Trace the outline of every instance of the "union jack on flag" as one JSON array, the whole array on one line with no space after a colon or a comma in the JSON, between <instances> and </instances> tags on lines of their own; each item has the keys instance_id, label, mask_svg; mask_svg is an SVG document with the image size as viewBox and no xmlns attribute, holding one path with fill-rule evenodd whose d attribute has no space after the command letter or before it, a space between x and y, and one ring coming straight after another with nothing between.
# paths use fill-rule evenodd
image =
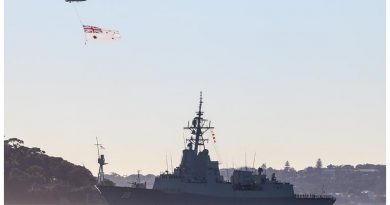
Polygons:
<instances>
[{"instance_id":1,"label":"union jack on flag","mask_svg":"<svg viewBox=\"0 0 390 205\"><path fill-rule=\"evenodd\" d=\"M86 25L83 25L83 28L85 36L86 41L91 40L119 40L121 37L119 33L119 31L113 30L103 29L98 27Z\"/></svg>"},{"instance_id":2,"label":"union jack on flag","mask_svg":"<svg viewBox=\"0 0 390 205\"><path fill-rule=\"evenodd\" d=\"M103 32L101 28L93 26L83 25L84 32L87 33L101 33Z\"/></svg>"}]
</instances>

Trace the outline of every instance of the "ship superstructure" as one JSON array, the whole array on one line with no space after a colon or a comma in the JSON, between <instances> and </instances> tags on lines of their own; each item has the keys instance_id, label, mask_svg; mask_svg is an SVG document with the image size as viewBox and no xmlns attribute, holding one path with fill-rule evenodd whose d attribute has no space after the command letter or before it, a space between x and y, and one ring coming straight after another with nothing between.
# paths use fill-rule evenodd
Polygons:
<instances>
[{"instance_id":1,"label":"ship superstructure","mask_svg":"<svg viewBox=\"0 0 390 205\"><path fill-rule=\"evenodd\" d=\"M273 173L271 179L267 178L262 168L258 168L256 173L248 170L234 170L230 181L224 180L220 173L218 161L213 161L210 159L209 152L205 145L208 140L204 138L204 133L215 128L211 126L211 122L203 118L203 112L202 110L203 100L201 92L198 110L195 117L183 128L190 131L190 137L186 139L187 145L184 150L180 165L174 169L173 173L165 172L156 177L154 184L152 189L143 189L120 187L116 187L98 186L99 189L111 205L126 204L149 205L196 204L211 205L222 204L263 205L332 205L335 201L334 197L322 195L295 195L292 184L279 182Z\"/></svg>"},{"instance_id":2,"label":"ship superstructure","mask_svg":"<svg viewBox=\"0 0 390 205\"><path fill-rule=\"evenodd\" d=\"M131 182L130 185L130 187L135 188L140 188L145 189L146 187L146 180L145 182L141 182L140 175L140 171L142 170L137 170L137 178L135 182Z\"/></svg>"}]
</instances>

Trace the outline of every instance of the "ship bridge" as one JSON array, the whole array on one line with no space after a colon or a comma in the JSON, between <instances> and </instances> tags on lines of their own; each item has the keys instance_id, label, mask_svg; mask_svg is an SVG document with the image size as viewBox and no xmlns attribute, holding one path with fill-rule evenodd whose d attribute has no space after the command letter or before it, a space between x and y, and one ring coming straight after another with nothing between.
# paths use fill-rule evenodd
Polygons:
<instances>
[{"instance_id":1,"label":"ship bridge","mask_svg":"<svg viewBox=\"0 0 390 205\"><path fill-rule=\"evenodd\" d=\"M224 181L223 177L220 174L218 161L211 161L208 149L206 149L205 144L209 140L204 138L204 134L208 131L212 130L211 122L203 118L204 112L202 111L203 99L201 92L198 109L192 121L188 121L187 125L184 129L190 131L190 136L186 139L187 145L183 151L180 165L174 169L173 173L165 172L157 177L154 184L154 189L162 190L168 192L179 192L203 194L209 195L210 193L220 196L225 196L232 195L233 193L250 197L268 196L269 197L293 197L294 195L292 184L278 182L274 175L271 180L266 177L261 168L255 173L251 171L243 170L234 170L233 174L231 178L231 182Z\"/></svg>"}]
</instances>

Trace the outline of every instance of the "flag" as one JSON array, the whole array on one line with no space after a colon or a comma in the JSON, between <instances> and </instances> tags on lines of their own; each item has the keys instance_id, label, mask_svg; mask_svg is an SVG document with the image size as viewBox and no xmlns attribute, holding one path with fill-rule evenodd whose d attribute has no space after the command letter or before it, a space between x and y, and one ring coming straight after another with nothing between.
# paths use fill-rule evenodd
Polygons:
<instances>
[{"instance_id":1,"label":"flag","mask_svg":"<svg viewBox=\"0 0 390 205\"><path fill-rule=\"evenodd\" d=\"M101 145L100 146L100 149L104 149L106 148Z\"/></svg>"},{"instance_id":2,"label":"flag","mask_svg":"<svg viewBox=\"0 0 390 205\"><path fill-rule=\"evenodd\" d=\"M93 26L83 25L84 32L85 34L86 40L119 40L121 37L119 33L119 31L114 30L110 30L102 29L98 27Z\"/></svg>"}]
</instances>

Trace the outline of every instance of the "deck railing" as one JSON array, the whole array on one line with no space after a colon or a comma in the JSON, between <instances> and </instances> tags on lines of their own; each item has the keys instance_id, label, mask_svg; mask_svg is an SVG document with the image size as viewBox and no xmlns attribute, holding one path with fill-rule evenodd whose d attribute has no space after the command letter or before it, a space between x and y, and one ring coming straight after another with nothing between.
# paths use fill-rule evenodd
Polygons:
<instances>
[{"instance_id":1,"label":"deck railing","mask_svg":"<svg viewBox=\"0 0 390 205\"><path fill-rule=\"evenodd\" d=\"M295 194L295 198L306 198L313 199L311 198L320 199L334 199L335 201L335 197L334 197L330 195L325 195L309 194Z\"/></svg>"}]
</instances>

